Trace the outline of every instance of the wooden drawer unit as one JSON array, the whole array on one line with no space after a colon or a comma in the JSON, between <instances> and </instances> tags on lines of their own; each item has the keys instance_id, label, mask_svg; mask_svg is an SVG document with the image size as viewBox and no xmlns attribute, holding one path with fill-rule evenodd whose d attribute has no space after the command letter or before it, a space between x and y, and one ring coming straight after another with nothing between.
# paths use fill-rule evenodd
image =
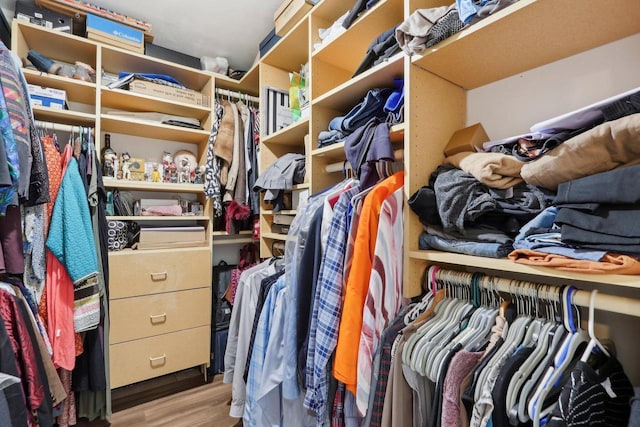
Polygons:
<instances>
[{"instance_id":1,"label":"wooden drawer unit","mask_svg":"<svg viewBox=\"0 0 640 427\"><path fill-rule=\"evenodd\" d=\"M164 250L125 251L109 252L110 282L110 300L114 299L145 295L210 286L211 271L210 248L204 247L202 248L185 248L168 251Z\"/></svg>"},{"instance_id":2,"label":"wooden drawer unit","mask_svg":"<svg viewBox=\"0 0 640 427\"><path fill-rule=\"evenodd\" d=\"M110 306L110 343L114 344L201 326L210 326L210 306L211 294L210 288L197 289L113 300Z\"/></svg>"},{"instance_id":3,"label":"wooden drawer unit","mask_svg":"<svg viewBox=\"0 0 640 427\"><path fill-rule=\"evenodd\" d=\"M111 388L115 388L141 381L194 366L208 364L209 352L210 330L209 326L195 328L148 338L110 345L110 374Z\"/></svg>"}]
</instances>

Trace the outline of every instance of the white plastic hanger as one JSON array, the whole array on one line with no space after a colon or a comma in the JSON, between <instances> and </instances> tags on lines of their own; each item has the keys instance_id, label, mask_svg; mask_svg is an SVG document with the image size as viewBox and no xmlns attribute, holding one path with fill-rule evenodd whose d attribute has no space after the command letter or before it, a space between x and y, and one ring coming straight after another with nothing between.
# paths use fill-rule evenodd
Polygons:
<instances>
[{"instance_id":1,"label":"white plastic hanger","mask_svg":"<svg viewBox=\"0 0 640 427\"><path fill-rule=\"evenodd\" d=\"M610 354L597 338L594 331L594 325L595 297L598 291L594 289L591 293L590 297L589 308L588 331L589 336L590 340L580 360L586 363L591 353L596 347L600 349L607 357L610 357Z\"/></svg>"}]
</instances>

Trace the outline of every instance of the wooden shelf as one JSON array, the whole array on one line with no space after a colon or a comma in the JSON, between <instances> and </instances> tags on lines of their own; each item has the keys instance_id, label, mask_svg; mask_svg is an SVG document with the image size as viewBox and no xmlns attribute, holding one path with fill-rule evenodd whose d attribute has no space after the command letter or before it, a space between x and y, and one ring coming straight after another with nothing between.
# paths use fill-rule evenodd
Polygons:
<instances>
[{"instance_id":1,"label":"wooden shelf","mask_svg":"<svg viewBox=\"0 0 640 427\"><path fill-rule=\"evenodd\" d=\"M173 63L158 58L154 58L133 52L106 45L103 45L101 49L102 55L102 63L105 71L117 74L118 72L148 73L150 69L155 73L169 75L179 81L188 88L197 91L203 91L211 81L212 73Z\"/></svg>"},{"instance_id":2,"label":"wooden shelf","mask_svg":"<svg viewBox=\"0 0 640 427\"><path fill-rule=\"evenodd\" d=\"M393 88L394 78L402 77L404 72L404 52L391 57L388 61L383 62L327 92L319 96L315 97L312 101L312 108L317 107L329 108L340 111L347 111L363 98L370 89L378 87L388 87Z\"/></svg>"},{"instance_id":3,"label":"wooden shelf","mask_svg":"<svg viewBox=\"0 0 640 427\"><path fill-rule=\"evenodd\" d=\"M204 123L208 117L211 111L210 107L197 106L192 104L164 99L120 89L109 89L103 86L101 97L101 103L103 108L116 109L125 111L140 112L146 112L151 111L187 117L192 117L198 119Z\"/></svg>"},{"instance_id":4,"label":"wooden shelf","mask_svg":"<svg viewBox=\"0 0 640 427\"><path fill-rule=\"evenodd\" d=\"M261 63L270 65L288 71L299 71L302 65L308 61L309 38L308 19L304 18L299 22L272 47L261 60Z\"/></svg>"},{"instance_id":5,"label":"wooden shelf","mask_svg":"<svg viewBox=\"0 0 640 427\"><path fill-rule=\"evenodd\" d=\"M466 89L473 89L634 34L640 32L640 2L635 1L599 0L521 0L427 50L424 54L413 59L415 64Z\"/></svg>"},{"instance_id":6,"label":"wooden shelf","mask_svg":"<svg viewBox=\"0 0 640 427\"><path fill-rule=\"evenodd\" d=\"M196 144L206 144L209 136L209 132L204 130L200 130L149 122L125 117L119 117L103 114L101 117L101 127L102 131L149 138Z\"/></svg>"},{"instance_id":7,"label":"wooden shelf","mask_svg":"<svg viewBox=\"0 0 640 427\"><path fill-rule=\"evenodd\" d=\"M390 131L390 139L392 143L400 143L404 142L405 134L405 123L402 123L391 126Z\"/></svg>"},{"instance_id":8,"label":"wooden shelf","mask_svg":"<svg viewBox=\"0 0 640 427\"><path fill-rule=\"evenodd\" d=\"M254 231L250 230L244 230L240 231L236 234L229 234L228 232L224 231L214 231L211 233L213 237L228 237L243 236L252 235Z\"/></svg>"},{"instance_id":9,"label":"wooden shelf","mask_svg":"<svg viewBox=\"0 0 640 427\"><path fill-rule=\"evenodd\" d=\"M263 215L272 215L276 214L289 215L295 215L297 214L297 210L283 210L276 212L275 212L272 210L261 210L260 214L261 213Z\"/></svg>"},{"instance_id":10,"label":"wooden shelf","mask_svg":"<svg viewBox=\"0 0 640 427\"><path fill-rule=\"evenodd\" d=\"M262 138L261 143L266 144L275 144L293 146L298 147L303 145L304 137L308 132L309 118L304 118L283 129Z\"/></svg>"},{"instance_id":11,"label":"wooden shelf","mask_svg":"<svg viewBox=\"0 0 640 427\"><path fill-rule=\"evenodd\" d=\"M274 240L286 241L287 240L287 236L286 234L272 233L261 233L261 238L269 239Z\"/></svg>"},{"instance_id":12,"label":"wooden shelf","mask_svg":"<svg viewBox=\"0 0 640 427\"><path fill-rule=\"evenodd\" d=\"M312 157L322 157L328 160L339 160L347 158L344 150L345 144L344 140L324 147L312 150L311 153Z\"/></svg>"},{"instance_id":13,"label":"wooden shelf","mask_svg":"<svg viewBox=\"0 0 640 427\"><path fill-rule=\"evenodd\" d=\"M210 218L207 216L197 216L193 215L191 216L187 215L181 216L143 216L107 216L107 220L133 221L209 221Z\"/></svg>"},{"instance_id":14,"label":"wooden shelf","mask_svg":"<svg viewBox=\"0 0 640 427\"><path fill-rule=\"evenodd\" d=\"M104 178L104 186L108 188L116 188L128 190L149 191L171 192L182 193L202 193L204 189L202 184L188 184L166 183L158 183L142 181L129 181L120 179Z\"/></svg>"},{"instance_id":15,"label":"wooden shelf","mask_svg":"<svg viewBox=\"0 0 640 427\"><path fill-rule=\"evenodd\" d=\"M342 0L323 0L317 4L311 12L313 17L318 17L332 22L334 21L352 8L354 6L350 2L346 2Z\"/></svg>"},{"instance_id":16,"label":"wooden shelf","mask_svg":"<svg viewBox=\"0 0 640 427\"><path fill-rule=\"evenodd\" d=\"M292 186L291 190L295 190L306 189L310 188L310 184L308 183L303 183L301 184L297 184Z\"/></svg>"},{"instance_id":17,"label":"wooden shelf","mask_svg":"<svg viewBox=\"0 0 640 427\"><path fill-rule=\"evenodd\" d=\"M43 27L38 25L29 23L14 18L12 26L12 37L16 37L16 42L11 44L16 47L16 52L21 59L26 60L28 50L32 49L37 51L41 54L55 61L60 61L73 64L77 61L81 61L95 68L98 44L87 39L65 33L53 31L49 31L43 37Z\"/></svg>"},{"instance_id":18,"label":"wooden shelf","mask_svg":"<svg viewBox=\"0 0 640 427\"><path fill-rule=\"evenodd\" d=\"M355 71L362 61L369 46L373 40L381 34L381 28L388 29L404 21L404 13L403 0L380 0L370 9L364 13L343 33L313 53L314 58L340 67L351 72Z\"/></svg>"},{"instance_id":19,"label":"wooden shelf","mask_svg":"<svg viewBox=\"0 0 640 427\"><path fill-rule=\"evenodd\" d=\"M91 105L95 105L96 101L96 84L42 72L28 68L22 70L28 83L35 85L59 89L66 91L68 100L74 102Z\"/></svg>"},{"instance_id":20,"label":"wooden shelf","mask_svg":"<svg viewBox=\"0 0 640 427\"><path fill-rule=\"evenodd\" d=\"M597 274L591 274L571 272L545 267L537 267L516 263L507 259L498 259L465 255L438 251L409 251L408 256L413 259L423 260L435 263L464 267L471 267L486 270L494 270L499 272L512 273L519 273L541 277L556 278L564 280L572 280L596 283L605 283L609 285L635 288L640 290L640 281L637 276L629 275Z\"/></svg>"},{"instance_id":21,"label":"wooden shelf","mask_svg":"<svg viewBox=\"0 0 640 427\"><path fill-rule=\"evenodd\" d=\"M213 241L213 245L216 246L232 245L245 244L255 242L251 237L235 237L231 236L228 238L216 238L214 237Z\"/></svg>"},{"instance_id":22,"label":"wooden shelf","mask_svg":"<svg viewBox=\"0 0 640 427\"><path fill-rule=\"evenodd\" d=\"M94 114L83 113L70 110L64 110L34 105L33 108L34 115L36 119L54 123L58 123L71 125L95 127L96 117Z\"/></svg>"}]
</instances>

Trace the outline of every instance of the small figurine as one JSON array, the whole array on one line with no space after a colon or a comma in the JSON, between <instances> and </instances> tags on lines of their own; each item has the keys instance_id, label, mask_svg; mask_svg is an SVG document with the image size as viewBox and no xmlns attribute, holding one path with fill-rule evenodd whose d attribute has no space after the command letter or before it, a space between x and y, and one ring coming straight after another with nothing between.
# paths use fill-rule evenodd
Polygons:
<instances>
[{"instance_id":1,"label":"small figurine","mask_svg":"<svg viewBox=\"0 0 640 427\"><path fill-rule=\"evenodd\" d=\"M190 183L190 174L191 172L189 160L185 158L184 158L180 160L179 175L179 182L182 183Z\"/></svg>"},{"instance_id":2,"label":"small figurine","mask_svg":"<svg viewBox=\"0 0 640 427\"><path fill-rule=\"evenodd\" d=\"M159 164L155 163L153 165L153 170L151 174L152 182L159 182L161 181L161 177L160 173L158 169L158 165Z\"/></svg>"},{"instance_id":3,"label":"small figurine","mask_svg":"<svg viewBox=\"0 0 640 427\"><path fill-rule=\"evenodd\" d=\"M163 182L167 182L167 183L171 182L171 168L175 169L175 164L173 160L173 155L170 153L165 151L162 156L163 176Z\"/></svg>"},{"instance_id":4,"label":"small figurine","mask_svg":"<svg viewBox=\"0 0 640 427\"><path fill-rule=\"evenodd\" d=\"M117 156L115 152L105 153L103 160L103 177L111 177L111 178L115 177L115 169Z\"/></svg>"},{"instance_id":5,"label":"small figurine","mask_svg":"<svg viewBox=\"0 0 640 427\"><path fill-rule=\"evenodd\" d=\"M179 177L178 179L178 174L177 169L175 163L171 163L169 167L169 177L170 175L169 182L172 183L178 183Z\"/></svg>"},{"instance_id":6,"label":"small figurine","mask_svg":"<svg viewBox=\"0 0 640 427\"><path fill-rule=\"evenodd\" d=\"M131 179L131 170L130 172L131 160L130 162L131 157L128 152L124 152L122 155L122 179L129 180Z\"/></svg>"},{"instance_id":7,"label":"small figurine","mask_svg":"<svg viewBox=\"0 0 640 427\"><path fill-rule=\"evenodd\" d=\"M196 184L203 184L204 182L205 165L202 165L195 168L193 182Z\"/></svg>"}]
</instances>

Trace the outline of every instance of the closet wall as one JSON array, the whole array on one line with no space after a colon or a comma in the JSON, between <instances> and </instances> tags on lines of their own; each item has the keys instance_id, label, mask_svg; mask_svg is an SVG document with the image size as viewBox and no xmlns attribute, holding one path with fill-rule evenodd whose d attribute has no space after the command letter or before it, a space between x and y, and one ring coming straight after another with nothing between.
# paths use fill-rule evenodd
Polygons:
<instances>
[{"instance_id":1,"label":"closet wall","mask_svg":"<svg viewBox=\"0 0 640 427\"><path fill-rule=\"evenodd\" d=\"M309 124L311 150L307 158L307 176L313 193L342 179L341 173L327 174L325 164L343 160L345 155L339 146L316 149L317 134L326 128L330 119L347 112L371 87L392 86L394 77L403 76L405 81L405 123L392 130L392 138L399 148L404 144L405 199L426 183L429 176L444 159L442 150L454 131L480 121L492 140L526 132L533 123L565 113L640 85L640 39L639 8L634 1L523 0L428 50L424 55L395 57L354 78L350 78L370 42L380 33L410 16L417 9L451 4L440 0L381 0L360 16L348 30L317 51L313 51L313 43L318 42L318 29L328 27L354 3L324 0L274 48L274 52L294 39L301 26L308 27L311 70L311 116ZM412 297L421 293L421 275L427 265L436 264L459 270L481 271L498 276L559 285L571 283L585 290L596 288L605 293L640 299L639 280L631 275L598 277L568 273L557 270L524 267L509 261L417 250L417 237L423 229L416 216L405 206L405 296ZM640 325L640 312L637 317L596 311L597 330L602 337L611 337L618 345L619 355L634 383L640 385L640 345L635 344L635 331Z\"/></svg>"},{"instance_id":2,"label":"closet wall","mask_svg":"<svg viewBox=\"0 0 640 427\"><path fill-rule=\"evenodd\" d=\"M466 125L481 122L490 138L498 139L525 132L534 123L577 109L595 102L640 86L640 34L631 36L588 51L467 92L467 112ZM635 386L640 384L640 345L637 341L637 332L640 327L640 317L625 316L603 311L596 311L596 330L599 336L611 338L617 345L617 350L626 370ZM640 299L640 278L631 278L635 285L625 287L585 282L575 282L576 286L586 290L597 288L602 292ZM541 278L540 281L561 285L567 282L557 278Z\"/></svg>"}]
</instances>

